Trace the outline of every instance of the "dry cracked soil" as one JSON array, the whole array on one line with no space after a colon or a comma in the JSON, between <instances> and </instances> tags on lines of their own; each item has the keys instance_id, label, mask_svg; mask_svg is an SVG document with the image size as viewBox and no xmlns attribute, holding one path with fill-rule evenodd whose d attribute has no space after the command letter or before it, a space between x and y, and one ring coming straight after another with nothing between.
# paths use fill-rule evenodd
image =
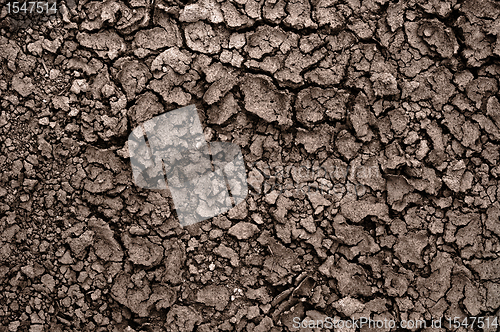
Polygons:
<instances>
[{"instance_id":1,"label":"dry cracked soil","mask_svg":"<svg viewBox=\"0 0 500 332\"><path fill-rule=\"evenodd\" d=\"M0 0L0 331L169 331L173 332L246 331L332 331L326 328L297 327L296 321L360 318L398 321L443 319L442 328L351 328L343 331L498 331L494 320L500 315L500 170L499 163L500 121L499 83L500 71L500 3L490 0L198 0L57 1L57 13L12 13L12 2ZM133 183L127 139L132 129L157 115L194 103L197 107L207 141L233 142L242 148L250 190L245 201L224 214L187 227L180 227L169 191L142 189ZM471 316L482 317L487 325L466 326L462 321ZM444 323L448 319L460 321L457 327Z\"/></svg>"}]
</instances>

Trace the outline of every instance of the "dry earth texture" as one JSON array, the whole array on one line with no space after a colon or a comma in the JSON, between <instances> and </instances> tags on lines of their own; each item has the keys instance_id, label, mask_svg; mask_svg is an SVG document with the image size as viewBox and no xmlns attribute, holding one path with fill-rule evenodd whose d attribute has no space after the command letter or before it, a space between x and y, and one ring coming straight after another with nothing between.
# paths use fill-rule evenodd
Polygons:
<instances>
[{"instance_id":1,"label":"dry earth texture","mask_svg":"<svg viewBox=\"0 0 500 332\"><path fill-rule=\"evenodd\" d=\"M182 332L235 331L262 332L297 331L293 320L366 317L395 320L479 317L498 317L500 304L500 202L499 179L500 105L499 98L500 4L489 0L302 0L96 1L57 1L57 15L8 13L6 0L2 0L0 30L0 331L163 331ZM245 202L222 215L185 228L180 226L168 191L140 189L133 182L126 138L133 128L156 115L195 103L208 141L228 141L241 146L246 164L250 192ZM463 325L457 331L478 330ZM495 325L479 330L496 331Z\"/></svg>"}]
</instances>

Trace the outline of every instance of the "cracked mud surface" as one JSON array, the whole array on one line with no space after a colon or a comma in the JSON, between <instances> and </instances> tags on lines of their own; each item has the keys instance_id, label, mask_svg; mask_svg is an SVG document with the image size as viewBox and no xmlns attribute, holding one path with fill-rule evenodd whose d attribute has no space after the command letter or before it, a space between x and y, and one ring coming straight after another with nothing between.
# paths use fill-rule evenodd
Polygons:
<instances>
[{"instance_id":1,"label":"cracked mud surface","mask_svg":"<svg viewBox=\"0 0 500 332\"><path fill-rule=\"evenodd\" d=\"M2 0L0 28L0 331L204 331L296 331L293 319L351 318L364 317L401 320L500 316L500 197L499 182L500 104L499 100L500 4L489 0L409 0L327 0L143 1L59 1L57 16L8 14ZM190 104L196 104L208 141L230 141L242 147L250 190L246 201L222 215L185 228L180 226L168 191L140 189L133 182L127 143L128 134L139 124L155 116ZM461 326L459 332L479 329ZM496 331L496 326L479 330Z\"/></svg>"}]
</instances>

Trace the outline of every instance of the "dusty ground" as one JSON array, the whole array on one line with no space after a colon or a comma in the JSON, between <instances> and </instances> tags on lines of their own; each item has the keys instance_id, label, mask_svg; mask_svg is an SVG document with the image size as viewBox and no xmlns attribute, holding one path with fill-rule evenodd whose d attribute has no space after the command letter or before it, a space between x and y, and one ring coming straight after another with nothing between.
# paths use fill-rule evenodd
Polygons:
<instances>
[{"instance_id":1,"label":"dusty ground","mask_svg":"<svg viewBox=\"0 0 500 332\"><path fill-rule=\"evenodd\" d=\"M500 104L498 97L500 42L500 4L487 0L461 1L315 0L147 1L141 0L97 2L68 0L58 4L58 15L8 13L2 0L0 30L0 331L295 331L292 318L309 319L363 317L394 320L481 317L498 317L500 304L500 229L499 178ZM208 141L230 141L242 147L251 190L245 203L223 215L186 228L180 227L170 198L165 191L140 189L133 184L126 140L136 125L160 113L196 103ZM463 326L458 331L478 330Z\"/></svg>"}]
</instances>

